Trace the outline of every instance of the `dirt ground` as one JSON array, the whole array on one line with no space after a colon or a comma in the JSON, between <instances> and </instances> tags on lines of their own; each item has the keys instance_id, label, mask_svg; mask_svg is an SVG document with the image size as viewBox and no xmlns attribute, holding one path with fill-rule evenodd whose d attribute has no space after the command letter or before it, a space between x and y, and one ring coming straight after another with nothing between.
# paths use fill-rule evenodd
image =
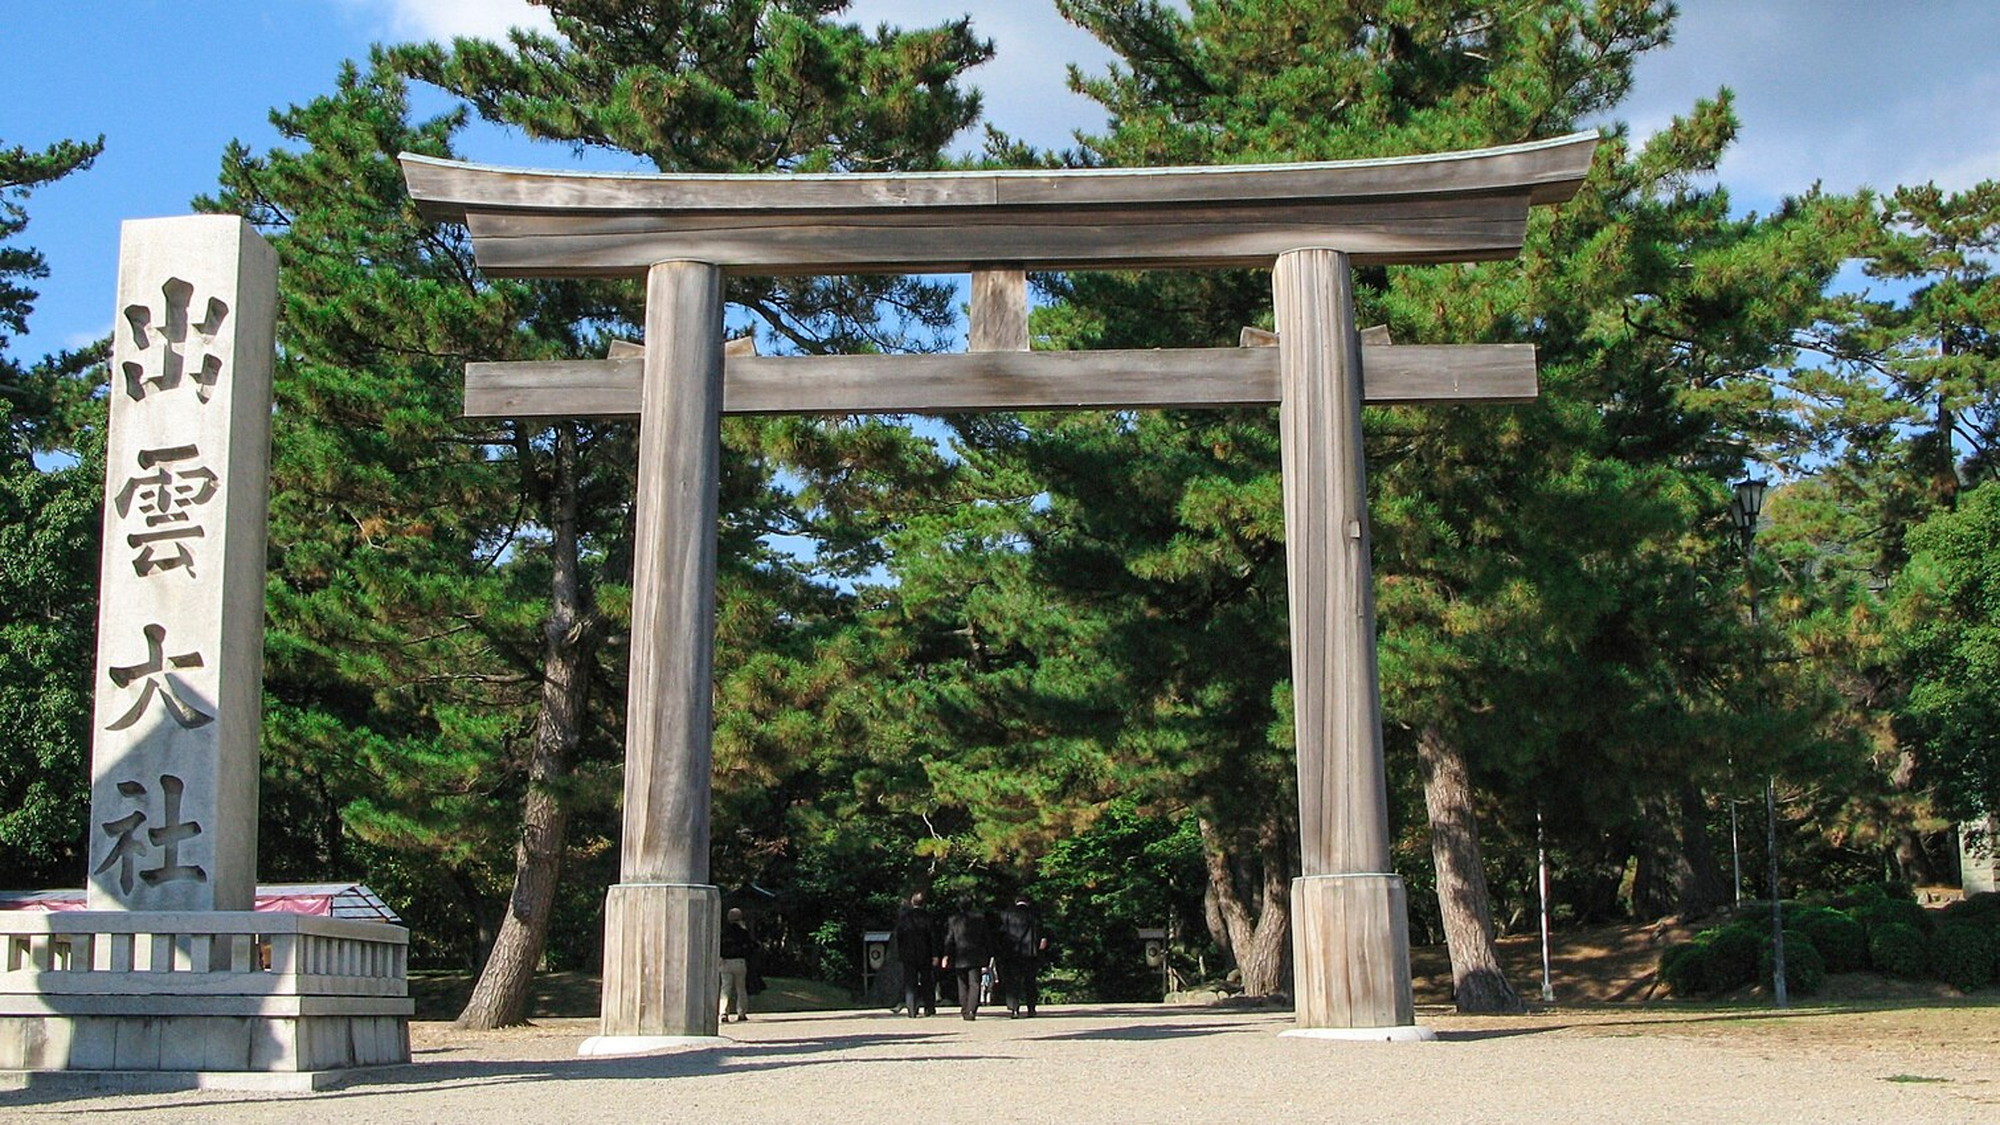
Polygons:
<instances>
[{"instance_id":1,"label":"dirt ground","mask_svg":"<svg viewBox=\"0 0 2000 1125\"><path fill-rule=\"evenodd\" d=\"M1432 1043L1363 1043L1280 1037L1293 1023L1288 1012L1226 1007L1104 1006L1052 1008L1030 1021L987 1016L968 1024L949 1013L919 1021L882 1012L767 1013L725 1027L729 1040L706 1049L620 1060L576 1056L594 1021L564 1018L501 1032L467 1033L431 1021L414 1025L415 1064L371 1073L341 1089L308 1095L207 1091L141 1095L71 1094L36 1088L0 1094L0 1120L45 1122L101 1114L108 1120L173 1123L603 1122L853 1123L920 1120L1128 1125L1135 1122L1573 1122L1639 1125L1652 1121L1990 1123L2000 1118L2000 1003L1801 1006L1782 1014L1742 1006L1666 1004L1560 1008L1524 1017L1470 1018L1425 1009L1419 1020L1439 1033Z\"/></svg>"}]
</instances>

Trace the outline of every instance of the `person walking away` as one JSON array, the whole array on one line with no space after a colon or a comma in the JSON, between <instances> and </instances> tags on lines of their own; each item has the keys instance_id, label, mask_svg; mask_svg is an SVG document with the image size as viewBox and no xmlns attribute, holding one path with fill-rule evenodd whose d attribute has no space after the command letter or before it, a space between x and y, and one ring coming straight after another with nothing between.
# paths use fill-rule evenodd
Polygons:
<instances>
[{"instance_id":1,"label":"person walking away","mask_svg":"<svg viewBox=\"0 0 2000 1125\"><path fill-rule=\"evenodd\" d=\"M1038 913L1026 896L1021 896L1001 912L995 950L999 973L999 985L1011 1018L1035 1015L1038 996L1037 977L1041 958L1049 945Z\"/></svg>"},{"instance_id":2,"label":"person walking away","mask_svg":"<svg viewBox=\"0 0 2000 1125\"><path fill-rule=\"evenodd\" d=\"M913 893L899 913L893 930L903 977L903 1007L911 1018L936 1014L936 969L939 952L934 919L924 905L925 897L922 892Z\"/></svg>"},{"instance_id":3,"label":"person walking away","mask_svg":"<svg viewBox=\"0 0 2000 1125\"><path fill-rule=\"evenodd\" d=\"M720 939L720 973L721 979L720 1020L726 1023L733 1014L738 1023L747 1020L747 1008L751 985L752 963L756 958L758 950L755 940L743 922L743 910L732 907L727 913Z\"/></svg>"},{"instance_id":4,"label":"person walking away","mask_svg":"<svg viewBox=\"0 0 2000 1125\"><path fill-rule=\"evenodd\" d=\"M984 914L976 910L970 897L965 895L958 900L956 912L949 919L945 930L939 964L941 968L952 970L957 981L961 1003L961 1017L969 1021L975 1019L979 1002L981 973L991 956L992 942L990 930Z\"/></svg>"}]
</instances>

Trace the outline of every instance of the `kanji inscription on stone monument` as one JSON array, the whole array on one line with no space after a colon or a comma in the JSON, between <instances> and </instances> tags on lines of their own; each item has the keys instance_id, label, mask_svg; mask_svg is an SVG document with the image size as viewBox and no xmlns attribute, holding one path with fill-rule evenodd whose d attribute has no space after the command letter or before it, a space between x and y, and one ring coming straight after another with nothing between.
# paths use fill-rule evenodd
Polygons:
<instances>
[{"instance_id":1,"label":"kanji inscription on stone monument","mask_svg":"<svg viewBox=\"0 0 2000 1125\"><path fill-rule=\"evenodd\" d=\"M266 509L276 277L275 253L247 224L233 215L128 221L123 229L108 433L92 778L89 896L92 909L248 910L254 902Z\"/></svg>"}]
</instances>

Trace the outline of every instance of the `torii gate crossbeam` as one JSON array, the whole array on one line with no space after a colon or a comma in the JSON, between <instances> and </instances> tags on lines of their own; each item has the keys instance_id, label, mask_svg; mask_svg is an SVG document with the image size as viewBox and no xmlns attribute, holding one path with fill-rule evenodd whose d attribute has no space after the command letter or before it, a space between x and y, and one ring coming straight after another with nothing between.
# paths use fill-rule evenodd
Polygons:
<instances>
[{"instance_id":1,"label":"torii gate crossbeam","mask_svg":"<svg viewBox=\"0 0 2000 1125\"><path fill-rule=\"evenodd\" d=\"M1292 895L1298 1033L1381 1038L1425 1038L1413 1021L1403 883L1390 869L1361 426L1363 402L1526 401L1536 393L1531 347L1364 347L1353 323L1352 265L1488 260L1518 253L1529 206L1568 200L1588 172L1597 136L1578 134L1543 142L1435 156L1293 165L811 176L629 176L493 168L404 155L405 178L425 215L468 223L481 268L500 276L646 276L647 300L644 358L561 364L472 364L467 373L467 413L524 417L639 415L641 450L621 878L607 898L602 1031L587 1053L648 1050L716 1033L719 892L708 884L710 723L719 419L726 412L878 412L1272 404L1280 406L1303 865ZM1272 268L1277 348L1105 353L1025 353L1017 308L989 320L993 294L1026 269ZM722 285L725 275L967 272L975 272L974 344L1013 337L1020 354L724 359Z\"/></svg>"}]
</instances>

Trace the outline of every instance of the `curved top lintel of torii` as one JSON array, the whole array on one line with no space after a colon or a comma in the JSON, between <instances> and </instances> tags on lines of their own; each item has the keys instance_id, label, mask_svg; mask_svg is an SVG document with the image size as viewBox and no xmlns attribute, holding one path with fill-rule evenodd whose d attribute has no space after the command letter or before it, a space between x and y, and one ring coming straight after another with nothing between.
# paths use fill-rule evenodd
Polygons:
<instances>
[{"instance_id":1,"label":"curved top lintel of torii","mask_svg":"<svg viewBox=\"0 0 2000 1125\"><path fill-rule=\"evenodd\" d=\"M1318 246L1342 250L1364 265L1496 259L1518 253L1529 206L1568 200L1587 174L1599 136L1580 133L1520 145L1430 155L1333 162L1126 169L998 170L903 173L721 175L709 174L638 175L503 168L405 154L400 158L411 193L427 218L467 222L480 266L498 276L632 276L663 260L703 260L736 274L946 273L988 269L1127 269L1267 267L1286 250Z\"/></svg>"}]
</instances>

